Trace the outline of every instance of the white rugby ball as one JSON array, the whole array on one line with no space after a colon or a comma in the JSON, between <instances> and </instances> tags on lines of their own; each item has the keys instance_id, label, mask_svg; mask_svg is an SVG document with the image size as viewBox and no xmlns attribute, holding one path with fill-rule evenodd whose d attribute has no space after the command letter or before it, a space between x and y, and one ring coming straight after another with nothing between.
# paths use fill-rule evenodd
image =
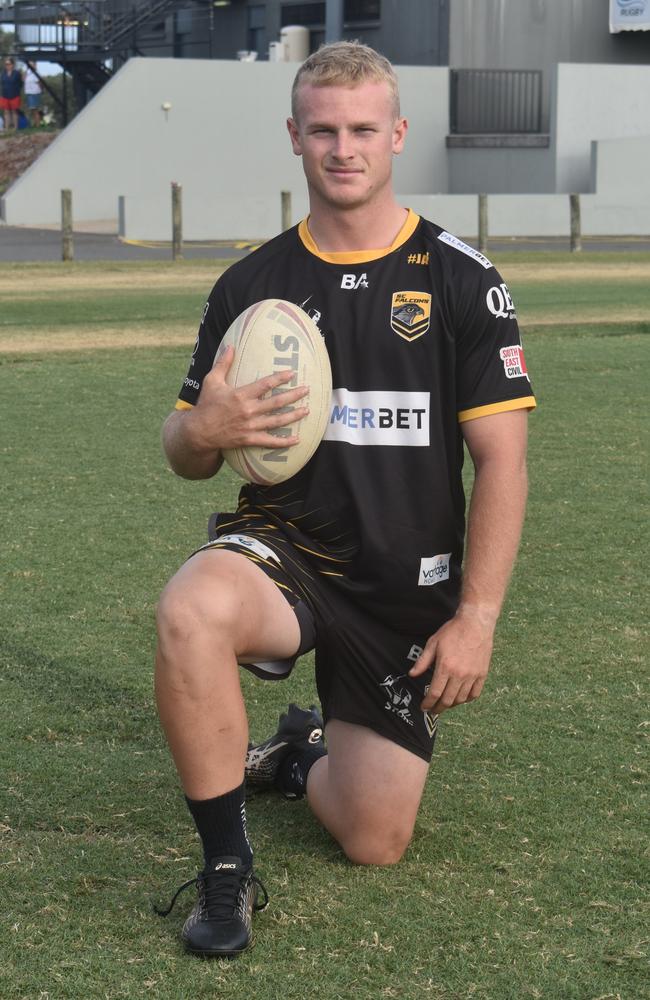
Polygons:
<instances>
[{"instance_id":1,"label":"white rugby ball","mask_svg":"<svg viewBox=\"0 0 650 1000\"><path fill-rule=\"evenodd\" d=\"M266 299L251 305L235 319L225 334L215 357L216 364L229 344L234 347L235 355L226 379L229 385L241 387L280 371L292 370L295 374L279 391L302 385L310 387L306 402L310 410L307 415L281 428L274 429L270 433L280 438L298 434L299 443L282 448L265 448L254 445L223 450L224 458L234 471L247 481L263 485L280 483L294 476L311 458L323 437L330 414L332 379L329 357L320 331L309 315L297 305L283 299ZM297 406L305 405L299 399Z\"/></svg>"}]
</instances>

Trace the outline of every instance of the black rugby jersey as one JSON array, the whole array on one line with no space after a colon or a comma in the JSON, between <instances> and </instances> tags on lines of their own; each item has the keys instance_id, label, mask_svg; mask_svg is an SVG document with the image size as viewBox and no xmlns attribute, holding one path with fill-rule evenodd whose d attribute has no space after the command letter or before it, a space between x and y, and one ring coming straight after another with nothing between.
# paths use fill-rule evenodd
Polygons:
<instances>
[{"instance_id":1,"label":"black rugby jersey","mask_svg":"<svg viewBox=\"0 0 650 1000\"><path fill-rule=\"evenodd\" d=\"M281 531L308 556L312 568L372 614L402 630L436 628L453 614L458 603L465 522L465 503L461 475L463 461L462 422L479 416L536 406L525 365L512 298L500 275L485 256L411 211L392 247L377 251L321 253L312 240L305 220L235 264L218 280L208 299L188 372L177 405L180 409L195 404L221 339L231 322L248 306L267 297L284 298L302 306L318 324L330 356L333 379L331 415L324 439L307 465L289 481L269 487L245 483L240 494L240 512Z\"/></svg>"}]
</instances>

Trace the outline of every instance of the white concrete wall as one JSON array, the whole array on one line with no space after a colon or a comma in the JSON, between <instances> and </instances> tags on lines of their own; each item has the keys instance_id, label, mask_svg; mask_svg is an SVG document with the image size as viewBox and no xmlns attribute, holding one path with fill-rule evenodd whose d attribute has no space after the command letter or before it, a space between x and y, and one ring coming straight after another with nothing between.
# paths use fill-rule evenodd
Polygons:
<instances>
[{"instance_id":1,"label":"white concrete wall","mask_svg":"<svg viewBox=\"0 0 650 1000\"><path fill-rule=\"evenodd\" d=\"M133 228L129 218L147 222L141 238L169 239L170 233L169 191L172 180L182 184L184 193L184 221L188 239L270 235L278 230L280 190L290 190L297 203L305 188L300 159L292 154L285 123L290 109L290 91L297 64L131 58L29 170L4 194L4 222L25 225L56 224L60 219L60 189L73 189L73 217L78 221L117 220L118 196L125 197L128 230ZM404 190L446 190L448 181L445 137L447 129L448 75L444 67L406 67L399 70L403 110L412 124L408 153L396 159L395 170L398 186ZM166 114L161 107L167 101L172 107Z\"/></svg>"},{"instance_id":2,"label":"white concrete wall","mask_svg":"<svg viewBox=\"0 0 650 1000\"><path fill-rule=\"evenodd\" d=\"M300 160L293 156L284 125L295 64L159 59L132 59L127 64L6 194L3 200L4 222L22 225L57 225L60 221L60 190L72 188L74 219L89 229L94 221L111 220L117 232L118 197L124 197L126 238L142 240L171 239L171 181L183 186L183 235L186 240L269 238L280 229L280 191L292 192L293 222L307 213L305 185ZM650 67L562 65L558 69L555 156L561 191L592 191L597 182L596 194L583 198L583 226L585 234L650 234L650 103ZM448 72L442 67L399 67L403 110L411 124L404 153L395 160L395 187L402 201L456 233L469 236L477 232L476 196L449 193L453 163L447 156ZM566 235L569 230L567 197L521 194L498 194L490 198L490 232L494 235ZM172 104L167 116L160 106L166 101Z\"/></svg>"},{"instance_id":3,"label":"white concrete wall","mask_svg":"<svg viewBox=\"0 0 650 1000\"><path fill-rule=\"evenodd\" d=\"M547 194L543 195L492 195L488 197L488 232L491 237L553 237L570 235L569 195ZM650 232L650 201L641 204L633 198L623 202L620 197L582 195L580 200L582 234L586 236L629 235L647 236ZM478 235L478 195L451 195L436 197L423 195L402 198L401 201L454 234L476 240ZM650 156L646 161L646 167L650 170Z\"/></svg>"},{"instance_id":4,"label":"white concrete wall","mask_svg":"<svg viewBox=\"0 0 650 1000\"><path fill-rule=\"evenodd\" d=\"M551 133L556 165L555 192L587 192L591 190L591 142L595 140L650 136L650 66L601 65L585 64L560 64L557 68L557 86Z\"/></svg>"}]
</instances>

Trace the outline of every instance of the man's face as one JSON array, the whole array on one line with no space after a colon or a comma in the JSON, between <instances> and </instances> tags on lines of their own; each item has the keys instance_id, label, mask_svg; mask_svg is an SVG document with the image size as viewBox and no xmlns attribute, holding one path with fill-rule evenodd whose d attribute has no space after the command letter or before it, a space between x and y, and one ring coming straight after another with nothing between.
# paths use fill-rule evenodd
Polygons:
<instances>
[{"instance_id":1,"label":"man's face","mask_svg":"<svg viewBox=\"0 0 650 1000\"><path fill-rule=\"evenodd\" d=\"M387 82L367 81L353 87L301 85L297 95L297 120L291 119L287 123L294 153L302 156L313 209L315 201L333 208L346 209L368 204L389 189L391 184L393 155L402 151L407 126L406 119L395 117L393 98Z\"/></svg>"}]
</instances>

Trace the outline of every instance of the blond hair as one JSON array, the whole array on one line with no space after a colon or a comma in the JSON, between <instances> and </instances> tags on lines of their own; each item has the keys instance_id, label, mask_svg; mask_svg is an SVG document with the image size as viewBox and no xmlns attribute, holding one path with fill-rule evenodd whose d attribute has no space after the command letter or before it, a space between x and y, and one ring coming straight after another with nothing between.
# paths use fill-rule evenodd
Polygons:
<instances>
[{"instance_id":1,"label":"blond hair","mask_svg":"<svg viewBox=\"0 0 650 1000\"><path fill-rule=\"evenodd\" d=\"M316 86L343 86L352 87L367 81L386 82L390 89L396 119L400 112L398 82L394 69L388 59L370 47L357 41L343 41L322 45L316 52L311 54L299 68L293 83L291 97L292 117L297 120L297 96L300 85L306 83Z\"/></svg>"}]
</instances>

